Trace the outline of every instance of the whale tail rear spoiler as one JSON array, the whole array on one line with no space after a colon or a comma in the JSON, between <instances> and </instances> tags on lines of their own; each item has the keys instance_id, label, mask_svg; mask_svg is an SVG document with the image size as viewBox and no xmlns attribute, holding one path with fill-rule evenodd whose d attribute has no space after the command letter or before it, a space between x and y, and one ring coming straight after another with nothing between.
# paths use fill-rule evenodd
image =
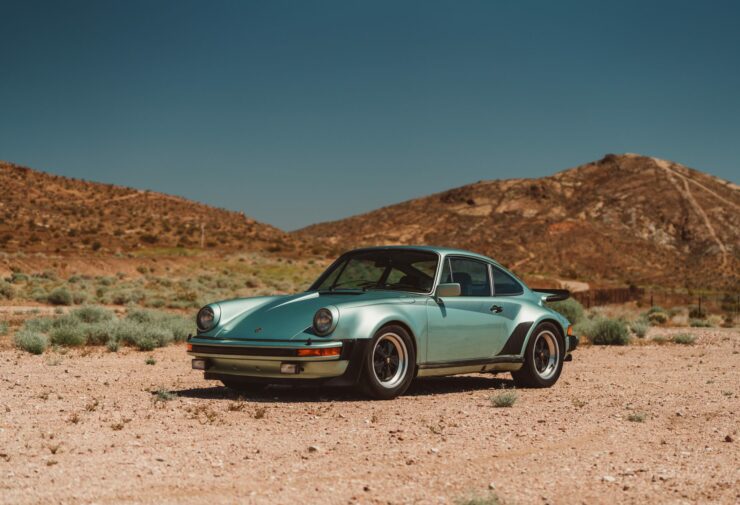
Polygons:
<instances>
[{"instance_id":1,"label":"whale tail rear spoiler","mask_svg":"<svg viewBox=\"0 0 740 505\"><path fill-rule=\"evenodd\" d=\"M533 289L533 291L537 293L542 295L543 300L547 302L552 302L565 300L570 297L570 291L566 289Z\"/></svg>"}]
</instances>

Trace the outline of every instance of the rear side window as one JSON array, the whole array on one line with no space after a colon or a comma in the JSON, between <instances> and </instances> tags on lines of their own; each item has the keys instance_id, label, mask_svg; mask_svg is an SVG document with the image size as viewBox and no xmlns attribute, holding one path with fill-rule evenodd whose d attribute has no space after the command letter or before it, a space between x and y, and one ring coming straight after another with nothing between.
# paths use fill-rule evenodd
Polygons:
<instances>
[{"instance_id":1,"label":"rear side window","mask_svg":"<svg viewBox=\"0 0 740 505\"><path fill-rule=\"evenodd\" d=\"M520 283L517 281L510 275L494 266L493 267L494 295L515 295L523 293L523 289Z\"/></svg>"},{"instance_id":2,"label":"rear side window","mask_svg":"<svg viewBox=\"0 0 740 505\"><path fill-rule=\"evenodd\" d=\"M490 296L490 285L487 265L482 262L470 259L458 258L450 258L445 264L445 268L442 275L443 282L459 283L461 287L461 296Z\"/></svg>"}]
</instances>

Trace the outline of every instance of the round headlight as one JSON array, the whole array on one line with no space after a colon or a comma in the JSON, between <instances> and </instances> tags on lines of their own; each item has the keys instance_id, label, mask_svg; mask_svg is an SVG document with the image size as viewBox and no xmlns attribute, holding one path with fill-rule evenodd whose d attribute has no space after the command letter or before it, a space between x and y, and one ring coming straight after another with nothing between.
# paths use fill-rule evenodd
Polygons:
<instances>
[{"instance_id":1,"label":"round headlight","mask_svg":"<svg viewBox=\"0 0 740 505\"><path fill-rule=\"evenodd\" d=\"M214 328L217 322L216 314L212 307L208 306L205 306L198 312L196 320L197 325L198 329L204 332L210 330Z\"/></svg>"},{"instance_id":2,"label":"round headlight","mask_svg":"<svg viewBox=\"0 0 740 505\"><path fill-rule=\"evenodd\" d=\"M316 313L313 320L313 327L318 335L324 335L330 332L332 328L333 322L333 316L330 310L324 308L320 308Z\"/></svg>"}]
</instances>

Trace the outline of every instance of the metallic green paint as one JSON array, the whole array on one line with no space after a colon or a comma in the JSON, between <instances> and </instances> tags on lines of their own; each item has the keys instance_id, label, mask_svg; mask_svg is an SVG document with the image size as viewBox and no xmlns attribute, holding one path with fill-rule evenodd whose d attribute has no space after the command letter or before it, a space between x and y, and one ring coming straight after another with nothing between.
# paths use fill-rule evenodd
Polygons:
<instances>
[{"instance_id":1,"label":"metallic green paint","mask_svg":"<svg viewBox=\"0 0 740 505\"><path fill-rule=\"evenodd\" d=\"M313 348L345 340L371 339L380 328L391 323L404 325L413 337L416 348L417 365L425 370L418 375L435 375L447 373L445 367L429 368L424 365L466 361L496 361L483 366L464 365L448 367L449 374L467 370L511 370L519 367L529 338L539 322L551 321L559 328L566 343L567 319L543 305L543 295L533 292L519 279L495 261L482 255L460 250L433 247L393 246L372 249L407 249L437 252L441 259L433 288L438 285L443 260L449 255L477 259L498 267L510 274L524 287L520 295L467 297L457 296L436 298L433 294L424 294L386 290L321 292L310 291L293 295L260 297L222 301L211 304L221 310L218 326L207 332L200 332L189 341L194 344L214 344L236 346L275 346L295 348ZM213 361L214 370L223 373L266 378L276 377L301 379L341 375L348 366L339 364L337 358L314 358L308 373L289 376L280 374L278 361L265 358L227 356ZM313 315L321 308L329 308L335 319L335 329L325 336L316 335L312 327ZM501 356L501 351L519 323L532 323L521 347L516 354ZM500 312L490 310L495 305L501 308Z\"/></svg>"}]
</instances>

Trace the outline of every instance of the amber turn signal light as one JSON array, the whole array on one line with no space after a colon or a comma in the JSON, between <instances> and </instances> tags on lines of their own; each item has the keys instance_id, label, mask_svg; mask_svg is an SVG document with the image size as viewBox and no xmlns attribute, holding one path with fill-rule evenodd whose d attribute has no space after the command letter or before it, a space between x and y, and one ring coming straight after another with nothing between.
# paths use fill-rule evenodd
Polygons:
<instances>
[{"instance_id":1,"label":"amber turn signal light","mask_svg":"<svg viewBox=\"0 0 740 505\"><path fill-rule=\"evenodd\" d=\"M571 325L569 325L567 329L567 335L569 336L573 336L573 326Z\"/></svg>"},{"instance_id":2,"label":"amber turn signal light","mask_svg":"<svg viewBox=\"0 0 740 505\"><path fill-rule=\"evenodd\" d=\"M340 347L328 347L326 348L319 348L301 349L297 350L297 356L302 357L317 357L336 356L340 355L341 349Z\"/></svg>"},{"instance_id":3,"label":"amber turn signal light","mask_svg":"<svg viewBox=\"0 0 740 505\"><path fill-rule=\"evenodd\" d=\"M186 349L188 352L192 351L193 347L191 343L187 343L186 345Z\"/></svg>"}]
</instances>

